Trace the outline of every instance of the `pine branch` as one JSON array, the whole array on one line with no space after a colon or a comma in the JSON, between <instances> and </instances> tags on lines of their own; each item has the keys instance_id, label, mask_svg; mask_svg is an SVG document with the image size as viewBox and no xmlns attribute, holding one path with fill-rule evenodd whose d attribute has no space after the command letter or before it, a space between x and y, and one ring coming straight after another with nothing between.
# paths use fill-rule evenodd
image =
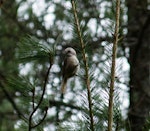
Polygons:
<instances>
[{"instance_id":1,"label":"pine branch","mask_svg":"<svg viewBox=\"0 0 150 131\"><path fill-rule=\"evenodd\" d=\"M0 86L3 92L8 100L9 101L16 112L19 118L24 119L22 120L27 121L27 119L18 107L15 102L11 96L5 88L4 85L6 84L2 82L6 81L5 80L4 76L1 74L0 75L0 80L3 80L1 81L0 82Z\"/></svg>"},{"instance_id":2,"label":"pine branch","mask_svg":"<svg viewBox=\"0 0 150 131\"><path fill-rule=\"evenodd\" d=\"M92 101L90 87L90 83L89 72L89 68L87 59L85 49L85 44L82 37L80 26L78 18L77 13L75 2L74 0L71 0L73 10L75 22L77 30L78 36L80 40L80 43L82 51L82 55L84 64L85 74L86 80L85 78L86 82L87 90L88 97L89 109L90 123L90 127L91 131L94 131L94 123L93 116L92 105Z\"/></svg>"},{"instance_id":3,"label":"pine branch","mask_svg":"<svg viewBox=\"0 0 150 131\"><path fill-rule=\"evenodd\" d=\"M43 91L40 99L36 107L33 109L32 113L30 114L30 116L29 116L29 128L28 131L31 131L32 128L36 127L36 125L32 125L32 118L34 114L36 112L40 105L40 106L43 100L43 98L46 90L46 86L48 81L48 77L50 72L50 70L52 66L52 63L51 62L49 67L45 78L45 81L44 81ZM45 113L46 115L47 113ZM45 117L42 117L45 118L46 116ZM43 118L42 121L43 121ZM47 111L46 112L47 112ZM41 122L40 122L41 123ZM39 124L38 125L39 125Z\"/></svg>"},{"instance_id":4,"label":"pine branch","mask_svg":"<svg viewBox=\"0 0 150 131\"><path fill-rule=\"evenodd\" d=\"M120 11L120 0L116 0L116 22L115 27L114 38L113 47L112 54L112 58L111 73L111 80L110 84L109 97L109 102L108 117L108 131L112 131L113 123L113 101L114 93L115 77L115 73L116 61L117 47L119 39L118 36L119 38L119 27Z\"/></svg>"},{"instance_id":5,"label":"pine branch","mask_svg":"<svg viewBox=\"0 0 150 131\"><path fill-rule=\"evenodd\" d=\"M5 86L4 88L2 84L1 87L1 88L7 98L17 113L18 117L26 121L27 120L23 114L17 106L13 99L10 95L5 88Z\"/></svg>"},{"instance_id":6,"label":"pine branch","mask_svg":"<svg viewBox=\"0 0 150 131\"><path fill-rule=\"evenodd\" d=\"M34 37L30 36L27 38L23 39L21 44L19 46L19 57L22 62L27 62L35 60L39 62L43 61L45 58L45 60L49 60L49 66L45 77L44 84L42 88L42 95L40 97L39 101L38 101L36 106L35 104L35 86L32 90L32 111L30 115L29 114L28 125L28 131L32 131L30 130L38 126L43 122L46 117L47 113L47 107L46 109L43 118L36 123L36 124L31 121L33 121L33 117L36 112L39 108L42 103L46 89L46 86L48 81L48 77L50 73L50 70L53 64L54 60L55 51L57 42L58 42L60 37L58 35L58 37L54 45L53 44L51 48L50 46L46 44L40 43L40 41Z\"/></svg>"}]
</instances>

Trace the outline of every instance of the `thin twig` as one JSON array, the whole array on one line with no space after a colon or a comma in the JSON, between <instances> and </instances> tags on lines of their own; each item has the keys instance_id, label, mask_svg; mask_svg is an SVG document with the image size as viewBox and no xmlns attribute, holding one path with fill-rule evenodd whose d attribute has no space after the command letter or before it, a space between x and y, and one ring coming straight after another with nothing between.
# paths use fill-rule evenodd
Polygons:
<instances>
[{"instance_id":1,"label":"thin twig","mask_svg":"<svg viewBox=\"0 0 150 131\"><path fill-rule=\"evenodd\" d=\"M50 64L50 65L47 72L44 83L43 90L41 97L37 105L33 110L29 117L29 127L28 131L31 131L32 127L34 127L32 124L32 118L34 114L37 110L41 104L43 100L44 95L46 90L46 86L48 81L48 77L50 72L50 70L52 66L52 64ZM47 114L47 113L46 112L46 114Z\"/></svg>"},{"instance_id":2,"label":"thin twig","mask_svg":"<svg viewBox=\"0 0 150 131\"><path fill-rule=\"evenodd\" d=\"M85 49L85 45L82 37L81 32L80 26L78 18L77 13L75 2L74 0L71 0L73 10L75 22L77 30L78 35L80 40L80 43L82 51L82 55L85 68L85 73L86 81L87 91L88 97L89 109L90 123L90 127L91 131L94 131L94 123L93 116L92 105L92 101L90 87L90 83L89 72L89 68L86 55Z\"/></svg>"},{"instance_id":3,"label":"thin twig","mask_svg":"<svg viewBox=\"0 0 150 131\"><path fill-rule=\"evenodd\" d=\"M43 117L37 124L31 127L32 128L34 128L38 126L43 122L47 115L48 107L46 107L44 116Z\"/></svg>"},{"instance_id":4,"label":"thin twig","mask_svg":"<svg viewBox=\"0 0 150 131\"><path fill-rule=\"evenodd\" d=\"M118 42L119 38L118 40L119 32L119 27L120 11L120 0L116 0L116 22L115 27L114 38L113 47L112 54L112 58L111 73L111 80L110 85L109 98L108 117L108 131L112 131L113 123L113 99L114 93L115 77L115 72L116 62L117 46Z\"/></svg>"}]
</instances>

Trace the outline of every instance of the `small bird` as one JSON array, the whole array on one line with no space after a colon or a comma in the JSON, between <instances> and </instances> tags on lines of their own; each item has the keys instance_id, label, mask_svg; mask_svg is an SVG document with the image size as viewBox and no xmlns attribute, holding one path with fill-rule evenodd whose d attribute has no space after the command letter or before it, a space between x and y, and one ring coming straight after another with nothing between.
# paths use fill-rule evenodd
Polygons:
<instances>
[{"instance_id":1,"label":"small bird","mask_svg":"<svg viewBox=\"0 0 150 131\"><path fill-rule=\"evenodd\" d=\"M63 53L64 53L65 56L62 70L62 74L63 80L62 78L61 93L63 94L65 93L67 81L68 79L76 75L76 74L79 69L79 61L77 57L76 52L73 48L69 47L65 49Z\"/></svg>"}]
</instances>

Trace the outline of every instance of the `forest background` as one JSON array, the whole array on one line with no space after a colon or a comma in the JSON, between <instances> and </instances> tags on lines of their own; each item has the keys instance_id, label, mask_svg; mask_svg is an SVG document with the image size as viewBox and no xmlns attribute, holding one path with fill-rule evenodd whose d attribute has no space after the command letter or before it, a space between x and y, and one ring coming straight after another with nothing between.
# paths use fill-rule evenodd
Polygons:
<instances>
[{"instance_id":1,"label":"forest background","mask_svg":"<svg viewBox=\"0 0 150 131\"><path fill-rule=\"evenodd\" d=\"M115 39L116 11L117 10L116 1L108 0L81 0L75 1L76 11L80 26L78 26L75 17L75 12L72 1L68 0L5 0L1 0L0 9L0 131L41 130L47 131L64 130L103 130L107 130L109 123L109 105L112 62L113 43ZM119 32L118 37L119 38L117 50L115 84L114 88L113 119L112 130L147 131L150 127L150 37L150 4L148 0L122 0L120 4ZM61 98L60 87L62 78L61 71L63 58L62 50L69 46L74 48L77 52L81 68L78 75L70 79L67 85L67 89L63 99ZM85 47L81 47L79 43L81 43L77 26L81 29L81 34ZM86 82L87 78L90 82L90 89L88 93ZM86 76L85 60L84 55L88 66L88 73ZM91 108L89 105L89 94L91 97ZM89 111L92 111L91 116ZM93 118L93 123L91 118Z\"/></svg>"}]
</instances>

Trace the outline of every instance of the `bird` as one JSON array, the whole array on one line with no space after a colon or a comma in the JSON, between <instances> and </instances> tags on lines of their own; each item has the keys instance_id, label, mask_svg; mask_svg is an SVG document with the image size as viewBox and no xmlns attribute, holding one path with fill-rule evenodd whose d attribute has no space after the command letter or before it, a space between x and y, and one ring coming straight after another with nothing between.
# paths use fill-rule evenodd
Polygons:
<instances>
[{"instance_id":1,"label":"bird","mask_svg":"<svg viewBox=\"0 0 150 131\"><path fill-rule=\"evenodd\" d=\"M63 52L65 56L64 58L62 70L62 80L61 89L61 93L64 94L65 92L68 79L76 75L80 67L78 57L77 59L77 55L76 52L73 48L69 47L67 48L63 51Z\"/></svg>"}]
</instances>

